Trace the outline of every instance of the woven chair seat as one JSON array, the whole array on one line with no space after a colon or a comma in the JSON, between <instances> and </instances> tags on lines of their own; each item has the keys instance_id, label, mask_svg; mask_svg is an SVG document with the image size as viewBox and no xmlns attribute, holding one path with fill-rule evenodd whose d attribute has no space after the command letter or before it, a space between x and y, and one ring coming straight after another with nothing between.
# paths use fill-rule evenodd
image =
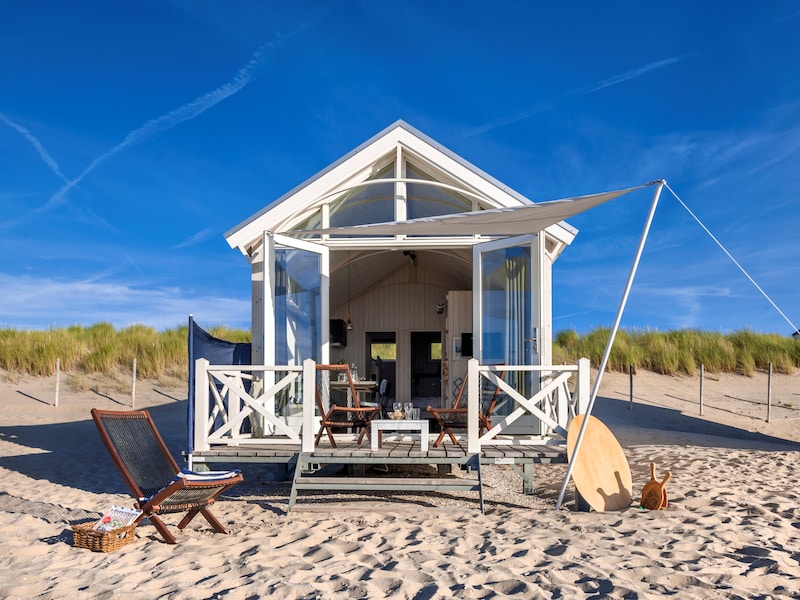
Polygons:
<instances>
[{"instance_id":1,"label":"woven chair seat","mask_svg":"<svg viewBox=\"0 0 800 600\"><path fill-rule=\"evenodd\" d=\"M240 472L234 471L221 478L195 480L181 476L182 471L167 448L148 411L109 411L93 409L91 413L102 440L135 501L134 505L142 512L136 523L147 517L169 544L178 542L158 515L172 513L186 513L178 525L178 529L184 529L197 514L201 514L218 533L228 533L208 508L222 493L244 480Z\"/></svg>"}]
</instances>

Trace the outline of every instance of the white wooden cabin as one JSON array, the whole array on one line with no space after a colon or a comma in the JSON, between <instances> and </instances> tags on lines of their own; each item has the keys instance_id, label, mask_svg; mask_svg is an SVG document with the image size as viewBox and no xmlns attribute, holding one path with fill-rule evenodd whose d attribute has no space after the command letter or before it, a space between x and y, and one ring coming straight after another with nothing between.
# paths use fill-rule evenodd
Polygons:
<instances>
[{"instance_id":1,"label":"white wooden cabin","mask_svg":"<svg viewBox=\"0 0 800 600\"><path fill-rule=\"evenodd\" d=\"M305 453L314 452L315 410L312 386L297 384L314 378L313 364L354 364L361 377L390 380L390 397L420 406L450 407L458 385L468 374L470 419L466 445L470 453L482 453L489 445L561 444L561 453L568 423L588 403L588 361L552 367L552 266L578 232L558 217L540 229L523 228L524 235L488 235L438 219L451 215L531 207L531 201L400 120L226 233L226 239L251 265L253 389L246 393L238 374L249 369L198 362L195 385L198 405L192 441L196 457L222 446L294 444ZM484 377L496 385L500 364L505 372L503 390L508 400L494 412L500 417L490 431L478 436L477 420L479 383ZM265 426L243 434L238 426L249 416L262 419ZM414 226L426 219L428 229Z\"/></svg>"},{"instance_id":2,"label":"white wooden cabin","mask_svg":"<svg viewBox=\"0 0 800 600\"><path fill-rule=\"evenodd\" d=\"M447 403L453 398L454 382L466 376L467 359L475 355L483 364L551 364L552 321L551 280L553 263L578 232L563 221L518 241L475 235L294 235L299 230L379 223L529 204L527 199L400 120L225 234L229 244L243 253L251 264L253 363L300 364L305 357L324 363L344 362L355 365L362 376L376 375L374 344L395 345L395 360L383 358L383 375L391 379L391 395L405 401ZM265 271L264 251L273 254L283 272ZM510 269L521 270L517 278L507 275ZM483 297L474 292L483 285L486 291ZM340 329L349 320L353 329Z\"/></svg>"}]
</instances>

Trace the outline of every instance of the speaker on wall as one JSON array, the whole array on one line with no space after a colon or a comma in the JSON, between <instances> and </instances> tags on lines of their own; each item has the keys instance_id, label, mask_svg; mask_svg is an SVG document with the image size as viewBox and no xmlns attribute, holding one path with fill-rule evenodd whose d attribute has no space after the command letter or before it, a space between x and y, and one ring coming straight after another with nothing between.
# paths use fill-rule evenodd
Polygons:
<instances>
[{"instance_id":1,"label":"speaker on wall","mask_svg":"<svg viewBox=\"0 0 800 600\"><path fill-rule=\"evenodd\" d=\"M473 334L470 332L466 333L461 333L461 357L473 357Z\"/></svg>"},{"instance_id":2,"label":"speaker on wall","mask_svg":"<svg viewBox=\"0 0 800 600\"><path fill-rule=\"evenodd\" d=\"M347 337L346 322L341 319L332 319L329 324L330 336L330 345L336 347L347 347Z\"/></svg>"}]
</instances>

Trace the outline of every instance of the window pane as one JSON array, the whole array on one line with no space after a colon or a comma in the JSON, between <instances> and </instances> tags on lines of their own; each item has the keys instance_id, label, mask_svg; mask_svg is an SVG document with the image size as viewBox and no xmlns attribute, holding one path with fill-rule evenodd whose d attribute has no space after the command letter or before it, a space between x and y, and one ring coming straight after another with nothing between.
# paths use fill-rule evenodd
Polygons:
<instances>
[{"instance_id":1,"label":"window pane","mask_svg":"<svg viewBox=\"0 0 800 600\"><path fill-rule=\"evenodd\" d=\"M294 230L308 230L321 228L321 211L318 209L308 217L291 228ZM317 237L319 235L311 234L304 234L300 237L304 238Z\"/></svg>"},{"instance_id":2,"label":"window pane","mask_svg":"<svg viewBox=\"0 0 800 600\"><path fill-rule=\"evenodd\" d=\"M377 183L356 188L343 194L334 200L330 202L330 223L332 227L346 226L394 221L394 183ZM392 178L394 174L394 165L390 164L369 179L377 179Z\"/></svg>"},{"instance_id":3,"label":"window pane","mask_svg":"<svg viewBox=\"0 0 800 600\"><path fill-rule=\"evenodd\" d=\"M375 343L371 344L370 354L372 359L375 360L380 357L383 360L388 360L392 361L396 360L396 344L384 342L385 343Z\"/></svg>"},{"instance_id":4,"label":"window pane","mask_svg":"<svg viewBox=\"0 0 800 600\"><path fill-rule=\"evenodd\" d=\"M526 246L507 248L481 253L482 267L482 362L490 364L529 364L528 350L530 346L525 340L530 337L531 323L531 297L530 248Z\"/></svg>"},{"instance_id":5,"label":"window pane","mask_svg":"<svg viewBox=\"0 0 800 600\"><path fill-rule=\"evenodd\" d=\"M295 249L276 249L275 260L275 323L276 341L275 348L277 364L300 365L307 357L319 362L321 345L321 289L320 256L316 253Z\"/></svg>"},{"instance_id":6,"label":"window pane","mask_svg":"<svg viewBox=\"0 0 800 600\"><path fill-rule=\"evenodd\" d=\"M472 211L472 202L466 197L454 191L437 186L413 183L407 184L408 206L407 210L409 219L465 212ZM406 177L434 182L434 178L407 163L406 168Z\"/></svg>"}]
</instances>

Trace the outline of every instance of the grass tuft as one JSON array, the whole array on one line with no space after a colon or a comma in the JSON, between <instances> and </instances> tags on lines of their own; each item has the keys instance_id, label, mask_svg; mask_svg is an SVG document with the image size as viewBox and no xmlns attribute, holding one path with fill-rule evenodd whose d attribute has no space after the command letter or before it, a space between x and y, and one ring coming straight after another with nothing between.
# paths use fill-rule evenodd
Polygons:
<instances>
[{"instance_id":1,"label":"grass tuft","mask_svg":"<svg viewBox=\"0 0 800 600\"><path fill-rule=\"evenodd\" d=\"M114 375L115 379L125 381L136 358L138 377L171 384L187 382L188 370L187 344L188 326L183 326L160 332L141 324L118 330L108 323L98 323L89 327L76 326L42 331L0 329L0 367L8 378L22 375L47 376L55 374L56 358L60 360L61 370L71 376L71 385L79 389L89 385L87 376L95 374ZM663 374L694 374L701 363L709 373L740 372L749 376L771 364L777 372L791 374L800 364L800 342L773 334L760 334L745 330L726 335L692 329L664 332L649 330L619 330L606 367L612 371L627 372L630 365L636 371L644 369ZM610 332L608 328L600 328L583 335L569 329L556 333L553 348L554 364L572 364L582 357L589 358L594 369L600 365ZM248 331L217 327L208 329L213 336L235 342L249 342L251 337Z\"/></svg>"}]
</instances>

